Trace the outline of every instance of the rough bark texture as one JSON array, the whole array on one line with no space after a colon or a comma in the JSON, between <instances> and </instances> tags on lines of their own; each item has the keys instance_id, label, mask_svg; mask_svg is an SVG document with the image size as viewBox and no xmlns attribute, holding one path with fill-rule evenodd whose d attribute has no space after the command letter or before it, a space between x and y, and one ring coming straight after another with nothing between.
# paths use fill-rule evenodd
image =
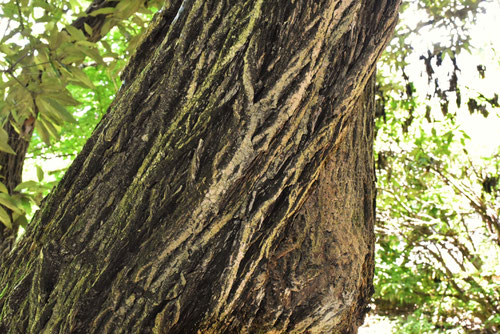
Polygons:
<instances>
[{"instance_id":1,"label":"rough bark texture","mask_svg":"<svg viewBox=\"0 0 500 334\"><path fill-rule=\"evenodd\" d=\"M254 1L173 0L156 16L147 37L125 72L125 82L111 108L61 182L45 202L16 249L0 268L0 283L6 287L0 298L0 333L346 333L355 332L364 315L372 287L373 263L374 177L371 145L373 138L373 75L375 63L394 29L399 1L338 1L332 0Z\"/></svg>"}]
</instances>

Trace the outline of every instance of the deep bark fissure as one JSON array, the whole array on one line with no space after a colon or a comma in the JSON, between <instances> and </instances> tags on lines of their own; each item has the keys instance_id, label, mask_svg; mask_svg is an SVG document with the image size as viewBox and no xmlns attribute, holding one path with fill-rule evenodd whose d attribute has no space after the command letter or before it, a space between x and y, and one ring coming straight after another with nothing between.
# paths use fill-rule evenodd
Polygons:
<instances>
[{"instance_id":1,"label":"deep bark fissure","mask_svg":"<svg viewBox=\"0 0 500 334\"><path fill-rule=\"evenodd\" d=\"M35 282L31 282L31 307L5 302L14 298L9 289L0 301L1 323L27 323L41 332L158 333L195 332L211 333L250 332L354 332L362 319L371 288L373 272L373 201L374 193L372 152L373 130L373 75L375 62L394 28L398 1L384 3L374 17L375 1L299 1L279 3L257 0L229 6L229 2L183 1L184 10L174 19L181 5L177 1L155 17L151 32L124 74L125 82L112 106L62 181L38 213L16 251L2 267L2 279L33 274L49 283L48 303L38 301ZM32 264L26 265L23 252L31 248ZM47 261L55 268L48 274L42 269ZM273 42L266 39L269 34L277 38Z\"/></svg>"}]
</instances>

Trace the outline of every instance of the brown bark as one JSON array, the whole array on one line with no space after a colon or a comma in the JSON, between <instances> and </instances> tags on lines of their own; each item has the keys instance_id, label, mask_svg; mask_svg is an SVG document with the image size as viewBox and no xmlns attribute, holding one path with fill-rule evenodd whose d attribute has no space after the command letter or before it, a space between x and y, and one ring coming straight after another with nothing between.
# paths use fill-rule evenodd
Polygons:
<instances>
[{"instance_id":1,"label":"brown bark","mask_svg":"<svg viewBox=\"0 0 500 334\"><path fill-rule=\"evenodd\" d=\"M321 1L303 0L278 2L257 0L239 1L234 4L213 0L173 1L154 19L148 36L124 74L125 82L112 106L57 188L47 199L13 254L7 258L0 270L0 282L16 282L15 286L8 286L0 300L0 330L10 333L303 333L356 332L372 290L374 197L372 149L373 131L373 75L375 63L394 29L399 1Z\"/></svg>"}]
</instances>

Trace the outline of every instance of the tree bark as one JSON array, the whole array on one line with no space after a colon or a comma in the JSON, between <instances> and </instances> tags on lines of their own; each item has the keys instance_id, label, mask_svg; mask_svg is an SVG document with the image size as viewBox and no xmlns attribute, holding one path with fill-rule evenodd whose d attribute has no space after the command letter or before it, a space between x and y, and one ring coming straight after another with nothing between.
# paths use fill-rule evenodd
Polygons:
<instances>
[{"instance_id":1,"label":"tree bark","mask_svg":"<svg viewBox=\"0 0 500 334\"><path fill-rule=\"evenodd\" d=\"M61 182L44 203L20 242L1 266L0 333L354 333L362 321L372 289L373 266L374 179L372 153L373 131L373 75L376 61L392 34L400 1L314 1L310 0L280 1L246 0L231 4L225 1L173 0L154 18L147 37L124 73L124 83L110 109Z\"/></svg>"}]
</instances>

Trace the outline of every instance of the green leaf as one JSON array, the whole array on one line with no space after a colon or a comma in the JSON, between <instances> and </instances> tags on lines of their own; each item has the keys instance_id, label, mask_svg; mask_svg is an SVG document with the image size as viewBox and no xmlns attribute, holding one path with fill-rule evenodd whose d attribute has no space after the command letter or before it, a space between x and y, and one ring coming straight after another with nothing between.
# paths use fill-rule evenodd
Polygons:
<instances>
[{"instance_id":1,"label":"green leaf","mask_svg":"<svg viewBox=\"0 0 500 334\"><path fill-rule=\"evenodd\" d=\"M7 228L12 229L12 225L10 216L8 214L4 208L0 207L0 220Z\"/></svg>"},{"instance_id":2,"label":"green leaf","mask_svg":"<svg viewBox=\"0 0 500 334\"><path fill-rule=\"evenodd\" d=\"M139 9L140 5L140 3L134 0L121 0L116 7L116 9L119 13L118 17L122 19L126 19L128 18Z\"/></svg>"},{"instance_id":3,"label":"green leaf","mask_svg":"<svg viewBox=\"0 0 500 334\"><path fill-rule=\"evenodd\" d=\"M86 33L90 36L92 35L93 31L91 26L86 23L84 23L84 29Z\"/></svg>"},{"instance_id":4,"label":"green leaf","mask_svg":"<svg viewBox=\"0 0 500 334\"><path fill-rule=\"evenodd\" d=\"M48 145L50 145L50 135L48 130L44 124L43 121L39 120L37 120L35 124L36 125L35 128L40 136L40 137L44 143L45 142Z\"/></svg>"},{"instance_id":5,"label":"green leaf","mask_svg":"<svg viewBox=\"0 0 500 334\"><path fill-rule=\"evenodd\" d=\"M115 10L115 8L113 7L104 7L106 8L101 8L91 12L89 15L92 16L103 15L108 14L112 14Z\"/></svg>"},{"instance_id":6,"label":"green leaf","mask_svg":"<svg viewBox=\"0 0 500 334\"><path fill-rule=\"evenodd\" d=\"M42 182L44 177L44 173L41 167L37 165L36 164L37 174L37 178L39 182Z\"/></svg>"},{"instance_id":7,"label":"green leaf","mask_svg":"<svg viewBox=\"0 0 500 334\"><path fill-rule=\"evenodd\" d=\"M97 48L96 47L95 43L88 42L86 41L80 41L76 43L76 44L84 54L94 60L99 64L103 64L103 60Z\"/></svg>"},{"instance_id":8,"label":"green leaf","mask_svg":"<svg viewBox=\"0 0 500 334\"><path fill-rule=\"evenodd\" d=\"M50 97L58 102L62 105L67 106L75 106L80 105L80 102L75 99L70 95L68 91L64 90L57 95L51 94Z\"/></svg>"},{"instance_id":9,"label":"green leaf","mask_svg":"<svg viewBox=\"0 0 500 334\"><path fill-rule=\"evenodd\" d=\"M28 221L25 215L20 215L15 221L16 225L25 228L27 226L28 222Z\"/></svg>"},{"instance_id":10,"label":"green leaf","mask_svg":"<svg viewBox=\"0 0 500 334\"><path fill-rule=\"evenodd\" d=\"M42 121L52 137L53 137L59 140L60 136L59 132L60 128L56 128L56 125L49 120L42 117Z\"/></svg>"},{"instance_id":11,"label":"green leaf","mask_svg":"<svg viewBox=\"0 0 500 334\"><path fill-rule=\"evenodd\" d=\"M76 67L75 67L71 69L71 73L73 77L74 78L75 78L77 82L82 84L84 87L92 89L95 89L95 87L92 82L88 77L83 71Z\"/></svg>"},{"instance_id":12,"label":"green leaf","mask_svg":"<svg viewBox=\"0 0 500 334\"><path fill-rule=\"evenodd\" d=\"M68 41L71 38L65 32L61 32L56 29L55 29L50 32L49 38L48 36L49 48L52 50L58 50L64 42Z\"/></svg>"},{"instance_id":13,"label":"green leaf","mask_svg":"<svg viewBox=\"0 0 500 334\"><path fill-rule=\"evenodd\" d=\"M0 182L0 192L8 194L8 190L4 183Z\"/></svg>"},{"instance_id":14,"label":"green leaf","mask_svg":"<svg viewBox=\"0 0 500 334\"><path fill-rule=\"evenodd\" d=\"M1 45L0 46L0 51L7 55L8 56L16 55L17 53L17 52L9 48L7 45L3 44Z\"/></svg>"},{"instance_id":15,"label":"green leaf","mask_svg":"<svg viewBox=\"0 0 500 334\"><path fill-rule=\"evenodd\" d=\"M0 126L0 151L3 151L10 154L16 155L16 152L12 149L8 143L8 135L6 131L2 128Z\"/></svg>"},{"instance_id":16,"label":"green leaf","mask_svg":"<svg viewBox=\"0 0 500 334\"><path fill-rule=\"evenodd\" d=\"M65 28L71 36L74 39L78 41L85 40L86 40L86 38L82 31L70 25Z\"/></svg>"},{"instance_id":17,"label":"green leaf","mask_svg":"<svg viewBox=\"0 0 500 334\"><path fill-rule=\"evenodd\" d=\"M62 123L62 120L58 116L57 112L54 112L53 109L48 102L40 97L37 97L36 100L37 105L40 113L39 118L41 120L49 120L52 122L57 122Z\"/></svg>"},{"instance_id":18,"label":"green leaf","mask_svg":"<svg viewBox=\"0 0 500 334\"><path fill-rule=\"evenodd\" d=\"M110 44L105 40L102 40L100 41L102 45L105 49L107 53L107 55L111 56L116 54L112 51Z\"/></svg>"},{"instance_id":19,"label":"green leaf","mask_svg":"<svg viewBox=\"0 0 500 334\"><path fill-rule=\"evenodd\" d=\"M85 59L85 55L79 54L68 54L67 57L66 55L62 61L62 63L68 65L68 64L77 63L81 63Z\"/></svg>"},{"instance_id":20,"label":"green leaf","mask_svg":"<svg viewBox=\"0 0 500 334\"><path fill-rule=\"evenodd\" d=\"M51 108L53 112L57 114L58 117L67 122L73 123L77 123L76 119L74 118L72 114L68 112L66 108L65 108L55 100L48 97L44 99L47 101Z\"/></svg>"},{"instance_id":21,"label":"green leaf","mask_svg":"<svg viewBox=\"0 0 500 334\"><path fill-rule=\"evenodd\" d=\"M57 125L61 125L65 122L76 123L76 121L70 113L60 104L56 100L49 97L37 97L36 100L37 106L39 107L40 115L39 119L44 121L47 123L43 125L45 125L50 134L51 132L55 137L59 137L59 130L51 127L52 123Z\"/></svg>"},{"instance_id":22,"label":"green leaf","mask_svg":"<svg viewBox=\"0 0 500 334\"><path fill-rule=\"evenodd\" d=\"M12 198L10 195L2 193L0 193L0 204L1 204L6 207L19 214L24 214L24 210L23 210L17 206L17 204Z\"/></svg>"},{"instance_id":23,"label":"green leaf","mask_svg":"<svg viewBox=\"0 0 500 334\"><path fill-rule=\"evenodd\" d=\"M95 43L88 41L79 41L75 43L79 46L83 46L91 48L96 48L96 43ZM84 49L85 48L82 48L82 52L85 52Z\"/></svg>"},{"instance_id":24,"label":"green leaf","mask_svg":"<svg viewBox=\"0 0 500 334\"><path fill-rule=\"evenodd\" d=\"M32 203L35 203L35 197L42 193L37 192L33 195L20 193L21 194L16 194L16 199L19 203L19 207L22 207L25 212L31 214L32 210ZM17 221L17 218L13 219Z\"/></svg>"},{"instance_id":25,"label":"green leaf","mask_svg":"<svg viewBox=\"0 0 500 334\"><path fill-rule=\"evenodd\" d=\"M25 182L23 182L17 185L14 190L17 191L19 191L23 189L37 190L39 187L39 183L35 181L31 180Z\"/></svg>"},{"instance_id":26,"label":"green leaf","mask_svg":"<svg viewBox=\"0 0 500 334\"><path fill-rule=\"evenodd\" d=\"M111 20L106 20L103 25L100 32L102 36L106 34L110 31L112 27L112 23Z\"/></svg>"}]
</instances>

